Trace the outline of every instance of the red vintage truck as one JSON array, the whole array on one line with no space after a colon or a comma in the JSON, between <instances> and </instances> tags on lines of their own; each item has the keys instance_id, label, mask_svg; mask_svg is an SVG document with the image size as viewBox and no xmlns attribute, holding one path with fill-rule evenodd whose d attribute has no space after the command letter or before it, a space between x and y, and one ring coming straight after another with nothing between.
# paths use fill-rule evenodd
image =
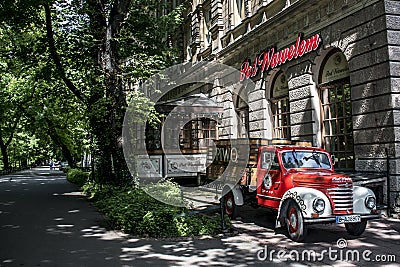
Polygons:
<instances>
[{"instance_id":1,"label":"red vintage truck","mask_svg":"<svg viewBox=\"0 0 400 267\"><path fill-rule=\"evenodd\" d=\"M307 228L310 224L327 223L344 223L348 233L357 236L363 233L367 224L367 220L381 217L376 204L376 198L372 190L364 187L354 186L351 177L334 172L334 158L326 151L319 148L298 144L292 145L284 144L278 145L266 140L250 140L249 160L244 171L240 172L239 179L234 183L220 178L228 162L235 161L234 165L240 157L240 149L236 149L230 141L216 141L217 155L213 157L212 163L207 167L207 178L220 180L224 210L230 217L236 217L240 206L251 203L258 206L268 208L277 211L276 227L286 226L289 235L292 240L299 241L303 240L307 233ZM227 156L221 158L218 154Z\"/></svg>"}]
</instances>

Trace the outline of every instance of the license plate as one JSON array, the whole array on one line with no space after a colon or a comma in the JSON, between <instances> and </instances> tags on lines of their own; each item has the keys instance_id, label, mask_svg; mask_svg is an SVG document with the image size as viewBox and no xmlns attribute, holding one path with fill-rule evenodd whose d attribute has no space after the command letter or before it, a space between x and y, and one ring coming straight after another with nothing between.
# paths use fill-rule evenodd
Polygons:
<instances>
[{"instance_id":1,"label":"license plate","mask_svg":"<svg viewBox=\"0 0 400 267\"><path fill-rule=\"evenodd\" d=\"M361 222L361 216L359 215L344 215L342 216L336 216L336 222L337 224L346 223L352 223Z\"/></svg>"}]
</instances>

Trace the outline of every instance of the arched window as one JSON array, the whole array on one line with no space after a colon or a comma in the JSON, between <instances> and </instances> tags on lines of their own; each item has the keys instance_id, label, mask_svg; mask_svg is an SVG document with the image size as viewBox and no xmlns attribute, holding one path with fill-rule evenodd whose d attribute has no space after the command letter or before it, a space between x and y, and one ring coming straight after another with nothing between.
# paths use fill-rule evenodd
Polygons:
<instances>
[{"instance_id":1,"label":"arched window","mask_svg":"<svg viewBox=\"0 0 400 267\"><path fill-rule=\"evenodd\" d=\"M290 128L290 108L289 103L288 84L285 76L283 72L279 72L275 77L273 81L270 99L272 115L273 134L273 138L291 139Z\"/></svg>"},{"instance_id":2,"label":"arched window","mask_svg":"<svg viewBox=\"0 0 400 267\"><path fill-rule=\"evenodd\" d=\"M349 69L347 60L341 51L334 50L326 57L322 65L319 77L319 91L321 104L322 140L323 147L331 153L335 155L337 164L335 168L345 170L354 170L354 144L353 133L352 116L351 91L349 75Z\"/></svg>"}]
</instances>

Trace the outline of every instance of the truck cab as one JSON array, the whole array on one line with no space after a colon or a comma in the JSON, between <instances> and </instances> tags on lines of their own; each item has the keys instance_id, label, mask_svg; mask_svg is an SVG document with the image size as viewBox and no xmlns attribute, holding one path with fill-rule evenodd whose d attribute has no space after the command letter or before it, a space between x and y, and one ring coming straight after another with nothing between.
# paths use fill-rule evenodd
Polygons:
<instances>
[{"instance_id":1,"label":"truck cab","mask_svg":"<svg viewBox=\"0 0 400 267\"><path fill-rule=\"evenodd\" d=\"M257 177L263 178L257 180L257 197L259 205L276 209L279 208L279 203L285 193L296 186L301 186L306 185L313 188L318 183L329 186L323 178L333 173L333 165L330 157L328 153L320 149L307 147L283 146L276 146L274 147L262 147L260 150L259 161L257 171Z\"/></svg>"}]
</instances>

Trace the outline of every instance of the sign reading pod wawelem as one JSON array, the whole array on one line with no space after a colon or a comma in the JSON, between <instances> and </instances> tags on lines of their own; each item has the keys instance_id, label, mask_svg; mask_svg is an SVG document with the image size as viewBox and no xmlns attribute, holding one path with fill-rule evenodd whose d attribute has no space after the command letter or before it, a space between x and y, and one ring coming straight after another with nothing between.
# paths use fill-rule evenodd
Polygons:
<instances>
[{"instance_id":1,"label":"sign reading pod wawelem","mask_svg":"<svg viewBox=\"0 0 400 267\"><path fill-rule=\"evenodd\" d=\"M289 47L279 50L275 52L275 48L263 51L260 55L256 56L252 64L250 60L246 60L241 66L240 73L240 81L254 77L258 74L259 70L262 73L269 70L281 65L292 60L300 57L310 52L318 49L322 41L320 34L316 34L308 39L304 40L303 38L303 34L299 34L299 35L295 43Z\"/></svg>"}]
</instances>

